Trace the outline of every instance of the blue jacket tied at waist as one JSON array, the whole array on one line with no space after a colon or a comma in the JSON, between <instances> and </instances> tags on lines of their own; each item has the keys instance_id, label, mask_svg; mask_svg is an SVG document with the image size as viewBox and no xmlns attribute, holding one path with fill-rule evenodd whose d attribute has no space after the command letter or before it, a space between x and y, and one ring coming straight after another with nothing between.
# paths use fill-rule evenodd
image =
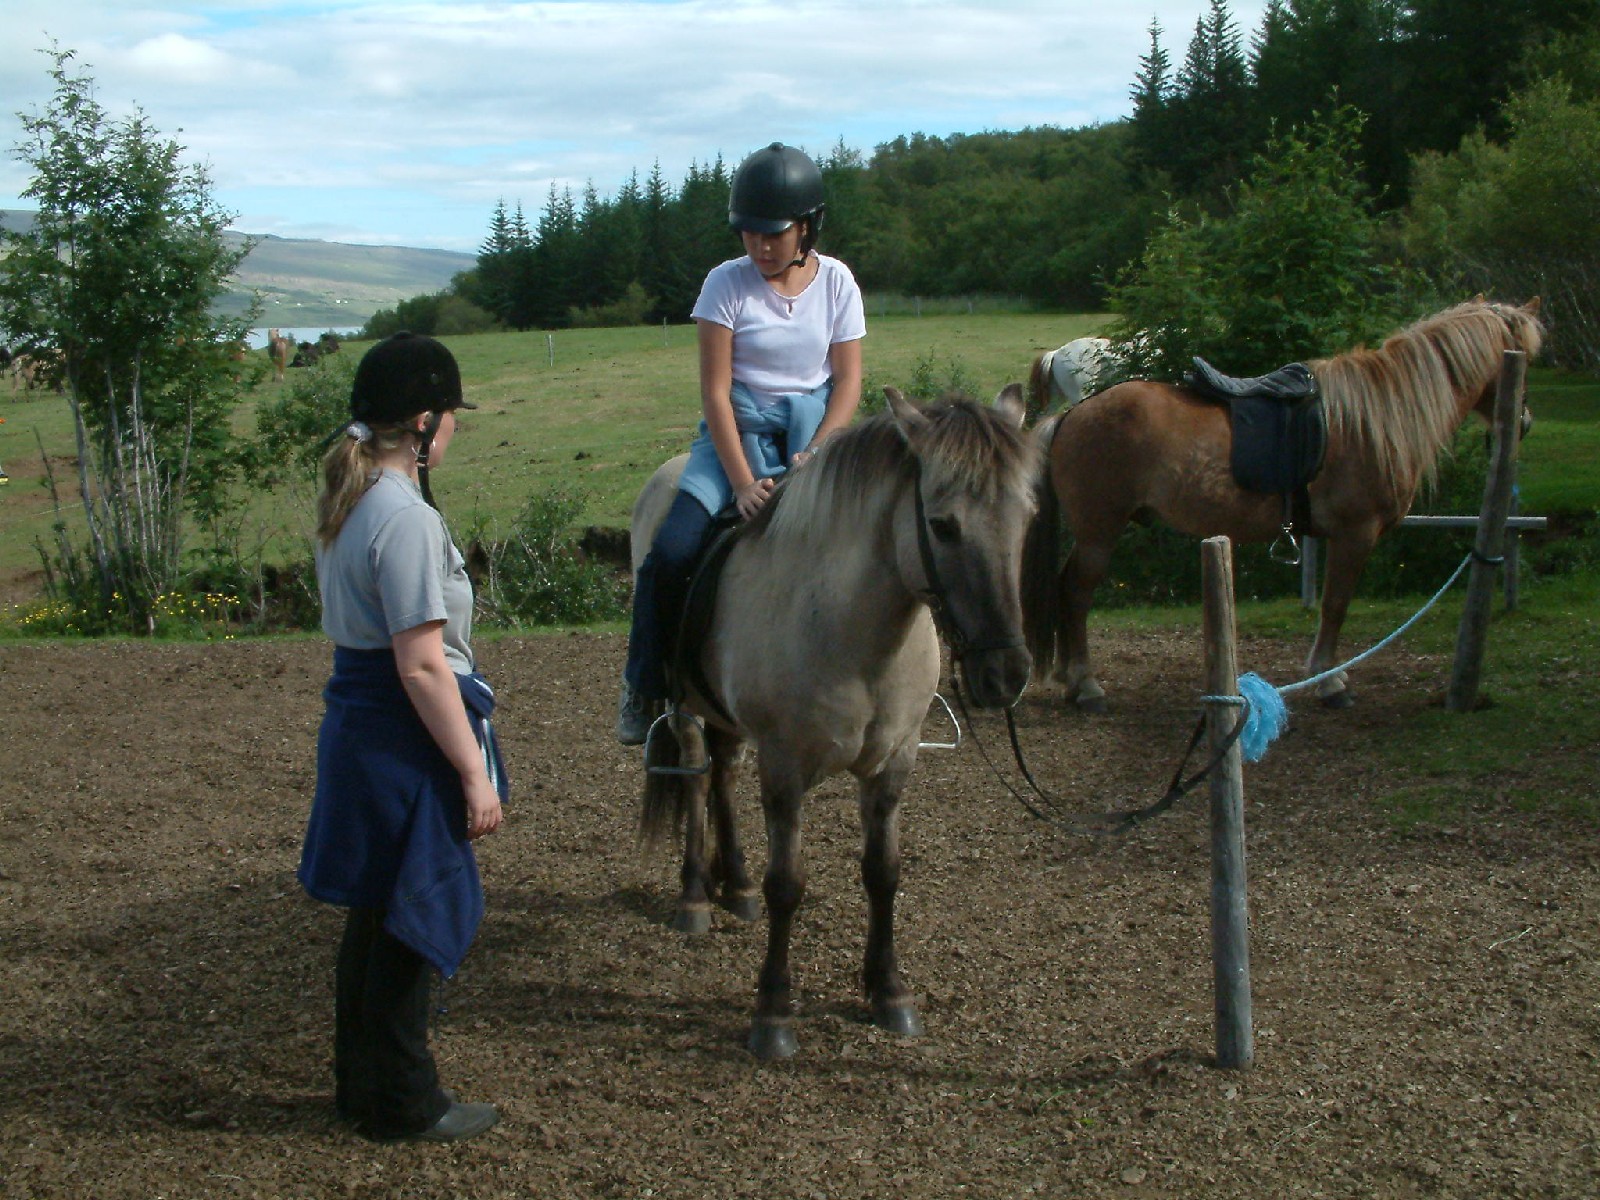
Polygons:
<instances>
[{"instance_id":1,"label":"blue jacket tied at waist","mask_svg":"<svg viewBox=\"0 0 1600 1200\"><path fill-rule=\"evenodd\" d=\"M822 422L833 385L830 380L809 393L782 394L774 405L761 406L748 386L735 380L729 395L746 460L757 479L781 476L787 469L789 456L807 447ZM719 460L706 424L702 419L697 436L689 449L689 460L680 479L679 488L693 496L714 516L734 501L733 488Z\"/></svg>"},{"instance_id":2,"label":"blue jacket tied at waist","mask_svg":"<svg viewBox=\"0 0 1600 1200\"><path fill-rule=\"evenodd\" d=\"M333 673L323 693L327 709L319 732L317 784L298 876L310 896L341 906L383 908L386 930L449 977L455 973L472 942L485 907L474 851L466 836L465 802L458 775L417 715L402 685L392 650L356 650L336 646ZM496 701L486 681L477 674L456 677L491 780L504 801L508 795L506 775L490 719Z\"/></svg>"}]
</instances>

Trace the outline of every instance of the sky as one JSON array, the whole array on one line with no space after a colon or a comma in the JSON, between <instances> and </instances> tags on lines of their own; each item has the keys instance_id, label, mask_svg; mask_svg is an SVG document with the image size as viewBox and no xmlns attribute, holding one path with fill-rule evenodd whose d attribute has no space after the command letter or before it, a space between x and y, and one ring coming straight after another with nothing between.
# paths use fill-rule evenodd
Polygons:
<instances>
[{"instance_id":1,"label":"sky","mask_svg":"<svg viewBox=\"0 0 1600 1200\"><path fill-rule=\"evenodd\" d=\"M748 153L777 139L822 156L841 143L864 154L895 137L1094 125L1122 118L1155 20L1173 65L1180 64L1208 0L691 0L547 0L537 3L220 0L4 0L0 26L0 208L34 208L22 194L32 174L16 155L24 137L19 115L44 112L51 98L49 46L71 51L96 85L95 100L116 119L141 109L154 131L184 147L182 162L208 168L215 202L251 234L476 252L499 201L536 217L552 186L613 196L634 172L643 180L657 164L669 186L720 156L731 170ZM1266 4L1229 4L1246 46Z\"/></svg>"}]
</instances>

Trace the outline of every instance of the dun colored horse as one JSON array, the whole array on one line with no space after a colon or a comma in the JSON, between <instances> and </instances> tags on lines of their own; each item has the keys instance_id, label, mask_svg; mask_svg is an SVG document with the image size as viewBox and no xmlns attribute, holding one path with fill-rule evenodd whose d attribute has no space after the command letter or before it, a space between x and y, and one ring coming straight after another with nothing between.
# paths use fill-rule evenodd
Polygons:
<instances>
[{"instance_id":1,"label":"dun colored horse","mask_svg":"<svg viewBox=\"0 0 1600 1200\"><path fill-rule=\"evenodd\" d=\"M768 941L748 1047L762 1060L795 1053L789 954L795 917L805 890L800 833L802 798L821 780L847 770L856 777L864 838L861 868L869 912L862 982L876 1025L904 1036L921 1033L920 1019L896 964L893 913L899 878L898 805L917 757L921 726L939 681L940 653L935 617L959 660L970 697L981 706L1010 705L1024 690L1032 667L1023 645L1019 584L1022 543L1032 514L1038 453L1021 428L1025 410L1019 385L1010 385L991 406L951 399L922 410L886 387L891 410L837 433L809 463L788 475L761 512L738 531L723 566L708 629L686 680L686 706L704 720L704 735L681 711L664 718L652 735L646 760L659 766L710 760L709 775L647 774L640 828L653 841L678 827L683 834L682 887L673 928L702 933L710 926L711 898L747 921L759 912L735 822L733 790L745 745L754 746L770 856L762 887L768 914ZM656 472L636 504L631 532L635 548L646 547L673 497L682 455ZM708 808L716 845L708 849ZM664 736L669 722L680 741Z\"/></svg>"},{"instance_id":2,"label":"dun colored horse","mask_svg":"<svg viewBox=\"0 0 1600 1200\"><path fill-rule=\"evenodd\" d=\"M1053 664L1069 699L1088 710L1104 709L1104 693L1092 670L1085 625L1095 589L1106 573L1114 544L1131 518L1150 515L1197 539L1225 535L1239 542L1273 540L1282 527L1283 497L1240 489L1230 475L1231 426L1227 409L1177 385L1129 380L1038 426L1035 434L1047 447L1049 487L1041 487L1040 512L1025 555L1024 586L1029 646L1041 677ZM1376 538L1399 523L1469 412L1490 419L1504 351L1515 349L1537 354L1543 337L1537 297L1524 306L1489 303L1481 297L1434 315L1390 336L1379 349L1361 349L1308 363L1319 384L1328 427L1324 466L1309 487L1305 532L1326 539L1327 557L1317 636L1307 659L1307 677L1335 666L1339 630ZM1350 703L1343 672L1319 685L1318 695L1332 707ZM1076 544L1060 569L1059 523L1063 516Z\"/></svg>"}]
</instances>

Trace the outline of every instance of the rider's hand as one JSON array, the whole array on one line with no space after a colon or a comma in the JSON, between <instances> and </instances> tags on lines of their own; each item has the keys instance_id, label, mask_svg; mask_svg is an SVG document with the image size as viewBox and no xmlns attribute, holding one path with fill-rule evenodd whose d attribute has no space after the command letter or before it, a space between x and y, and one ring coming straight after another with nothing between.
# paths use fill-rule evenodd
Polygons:
<instances>
[{"instance_id":1,"label":"rider's hand","mask_svg":"<svg viewBox=\"0 0 1600 1200\"><path fill-rule=\"evenodd\" d=\"M765 504L774 487L773 479L768 478L753 480L743 487L737 488L735 492L735 503L741 517L747 520L753 518Z\"/></svg>"}]
</instances>

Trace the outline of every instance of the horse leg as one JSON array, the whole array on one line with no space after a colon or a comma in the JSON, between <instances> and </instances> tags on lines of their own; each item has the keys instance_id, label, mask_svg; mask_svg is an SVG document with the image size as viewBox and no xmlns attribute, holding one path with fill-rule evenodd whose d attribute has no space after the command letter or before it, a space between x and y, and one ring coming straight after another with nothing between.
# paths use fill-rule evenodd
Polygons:
<instances>
[{"instance_id":1,"label":"horse leg","mask_svg":"<svg viewBox=\"0 0 1600 1200\"><path fill-rule=\"evenodd\" d=\"M1057 669L1057 678L1062 683L1068 699L1074 701L1081 711L1098 713L1106 710L1105 693L1093 674L1087 635L1087 619L1093 600L1094 591L1107 572L1114 539L1103 544L1086 541L1080 537L1070 553L1061 573L1060 598L1061 645L1065 660Z\"/></svg>"},{"instance_id":2,"label":"horse leg","mask_svg":"<svg viewBox=\"0 0 1600 1200\"><path fill-rule=\"evenodd\" d=\"M900 874L900 852L898 842L898 811L900 795L910 770L909 756L893 760L888 768L873 778L861 780L859 801L863 832L862 879L868 902L869 920L863 971L863 984L875 1026L902 1036L919 1036L924 1031L915 1004L899 973L894 940L894 908Z\"/></svg>"},{"instance_id":3,"label":"horse leg","mask_svg":"<svg viewBox=\"0 0 1600 1200\"><path fill-rule=\"evenodd\" d=\"M679 932L694 935L708 933L711 922L706 827L708 780L706 776L685 776L673 781L683 788L683 857L680 872L681 891L671 928ZM700 739L692 722L673 717L673 731L684 754L692 761L694 754L708 752L709 748ZM716 775L718 764L713 760L712 780ZM670 765L679 765L675 759Z\"/></svg>"},{"instance_id":4,"label":"horse leg","mask_svg":"<svg viewBox=\"0 0 1600 1200\"><path fill-rule=\"evenodd\" d=\"M1312 677L1336 665L1339 635L1357 584L1374 544L1376 534L1362 536L1349 536L1329 540L1317 635L1307 659L1305 676ZM1346 708L1354 703L1347 686L1346 673L1341 671L1315 687L1315 695L1328 708Z\"/></svg>"},{"instance_id":5,"label":"horse leg","mask_svg":"<svg viewBox=\"0 0 1600 1200\"><path fill-rule=\"evenodd\" d=\"M715 835L717 849L711 863L710 875L719 885L717 903L740 920L753 922L760 914L759 892L749 876L738 830L733 799L735 785L744 757L744 747L738 736L714 729L708 729L712 766L709 803L709 815Z\"/></svg>"},{"instance_id":6,"label":"horse leg","mask_svg":"<svg viewBox=\"0 0 1600 1200\"><path fill-rule=\"evenodd\" d=\"M762 791L769 846L769 863L762 883L768 917L768 940L766 957L758 979L758 996L747 1048L761 1060L785 1059L796 1052L789 953L794 917L804 896L805 875L801 862L800 814L803 791L797 784L781 783L768 777L763 767Z\"/></svg>"}]
</instances>

